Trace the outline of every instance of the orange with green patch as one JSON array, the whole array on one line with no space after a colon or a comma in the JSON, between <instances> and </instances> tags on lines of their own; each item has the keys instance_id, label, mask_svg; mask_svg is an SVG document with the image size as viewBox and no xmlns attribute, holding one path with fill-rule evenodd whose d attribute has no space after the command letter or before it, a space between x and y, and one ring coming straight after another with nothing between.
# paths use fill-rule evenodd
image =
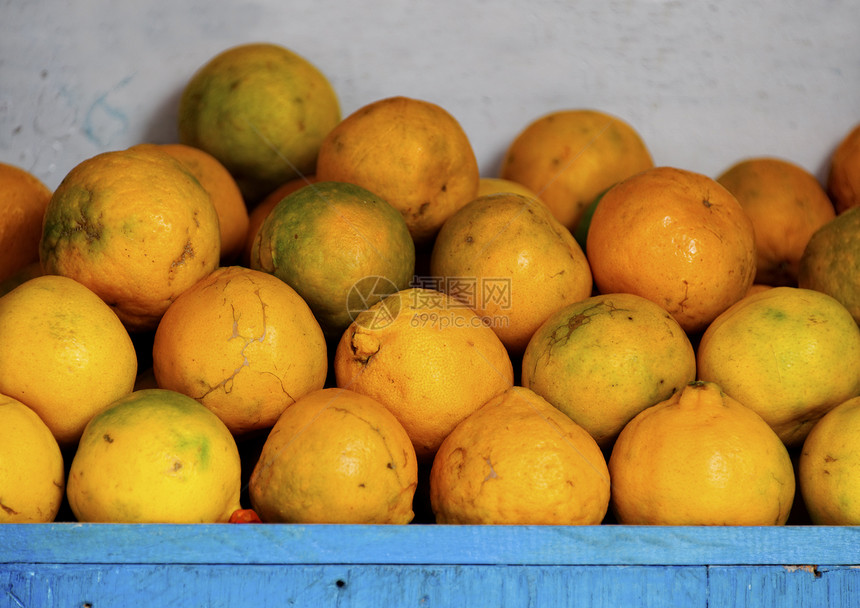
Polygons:
<instances>
[{"instance_id":1,"label":"orange with green patch","mask_svg":"<svg viewBox=\"0 0 860 608\"><path fill-rule=\"evenodd\" d=\"M521 383L543 397L591 433L601 447L608 448L626 423L642 410L669 397L695 378L695 353L687 336L680 326L663 308L640 296L620 293L595 296L565 307L548 318L535 333L523 354Z\"/></svg>"},{"instance_id":2,"label":"orange with green patch","mask_svg":"<svg viewBox=\"0 0 860 608\"><path fill-rule=\"evenodd\" d=\"M70 507L79 522L145 523L226 523L239 505L241 466L237 446L227 427L210 411L190 397L165 389L146 389L131 393L92 418L81 439L70 468L67 491Z\"/></svg>"}]
</instances>

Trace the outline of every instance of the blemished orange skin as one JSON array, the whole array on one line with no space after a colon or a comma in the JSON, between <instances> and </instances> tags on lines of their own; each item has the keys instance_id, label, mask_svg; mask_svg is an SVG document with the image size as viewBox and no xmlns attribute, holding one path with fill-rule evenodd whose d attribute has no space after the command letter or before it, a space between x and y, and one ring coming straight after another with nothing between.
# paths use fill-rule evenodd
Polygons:
<instances>
[{"instance_id":1,"label":"blemished orange skin","mask_svg":"<svg viewBox=\"0 0 860 608\"><path fill-rule=\"evenodd\" d=\"M736 198L715 180L701 174L672 167L657 167L638 174L614 186L604 194L591 219L586 248L597 290L601 293L632 293L650 299L667 310L689 334L700 332L723 311L743 297L753 283L756 269L756 251L753 225Z\"/></svg>"},{"instance_id":2,"label":"blemished orange skin","mask_svg":"<svg viewBox=\"0 0 860 608\"><path fill-rule=\"evenodd\" d=\"M385 405L403 425L412 440L419 462L430 462L444 439L458 423L488 400L513 385L513 368L510 357L498 336L470 309L445 292L415 287L392 294L358 315L339 341L333 358L337 386L368 395Z\"/></svg>"},{"instance_id":3,"label":"blemished orange skin","mask_svg":"<svg viewBox=\"0 0 860 608\"><path fill-rule=\"evenodd\" d=\"M303 395L323 387L327 373L327 348L322 331L305 301L286 283L269 274L239 266L220 268L184 292L166 311L155 333L152 346L154 375L158 386L188 395L214 411L236 437L245 436L271 427L283 411Z\"/></svg>"},{"instance_id":4,"label":"blemished orange skin","mask_svg":"<svg viewBox=\"0 0 860 608\"><path fill-rule=\"evenodd\" d=\"M0 251L4 252L0 258L0 283L8 279L29 265L39 261L39 242L41 235L43 215L52 195L52 191L34 175L22 168L0 162L0 208L2 212L0 219Z\"/></svg>"},{"instance_id":5,"label":"blemished orange skin","mask_svg":"<svg viewBox=\"0 0 860 608\"><path fill-rule=\"evenodd\" d=\"M629 525L780 525L787 523L796 487L793 466L787 449L767 423L754 411L728 396L715 383L693 382L669 399L640 412L621 432L614 446L608 464L612 485L611 508L619 523Z\"/></svg>"},{"instance_id":6,"label":"blemished orange skin","mask_svg":"<svg viewBox=\"0 0 860 608\"><path fill-rule=\"evenodd\" d=\"M696 377L695 353L689 339L681 327L663 308L647 299L631 294L616 293L597 295L565 307L548 318L534 334L523 355L521 383L543 397L588 431L602 448L608 449L626 423L642 410L668 398Z\"/></svg>"},{"instance_id":7,"label":"blemished orange skin","mask_svg":"<svg viewBox=\"0 0 860 608\"><path fill-rule=\"evenodd\" d=\"M154 330L169 304L182 292L217 268L220 261L220 230L217 212L206 190L183 164L157 147L143 146L102 153L81 162L69 172L55 192L46 210L40 244L40 259L45 272L70 277L86 285L111 306L130 331L139 332Z\"/></svg>"},{"instance_id":8,"label":"blemished orange skin","mask_svg":"<svg viewBox=\"0 0 860 608\"><path fill-rule=\"evenodd\" d=\"M316 182L315 175L292 179L278 187L266 196L249 211L249 222L240 262L245 266L250 266L251 251L258 231L271 210L285 197L299 189Z\"/></svg>"},{"instance_id":9,"label":"blemished orange skin","mask_svg":"<svg viewBox=\"0 0 860 608\"><path fill-rule=\"evenodd\" d=\"M160 148L181 162L198 180L208 193L218 215L221 241L221 260L223 265L228 265L236 260L243 246L249 227L249 213L240 189L230 173L215 157L198 148L178 143L158 144Z\"/></svg>"},{"instance_id":10,"label":"blemished orange skin","mask_svg":"<svg viewBox=\"0 0 860 608\"><path fill-rule=\"evenodd\" d=\"M582 300L591 295L593 282L590 268L583 252L569 231L555 219L551 212L536 199L517 194L501 192L476 198L449 218L438 234L433 246L430 263L430 275L444 280L446 291L461 298L481 316L486 319L512 355L522 355L532 335L546 318L567 304Z\"/></svg>"},{"instance_id":11,"label":"blemished orange skin","mask_svg":"<svg viewBox=\"0 0 860 608\"><path fill-rule=\"evenodd\" d=\"M249 482L249 494L254 510L265 523L409 524L414 517L413 499L418 482L418 470L415 452L407 432L387 408L368 396L341 388L326 388L308 394L298 400L282 414L268 435Z\"/></svg>"},{"instance_id":12,"label":"blemished orange skin","mask_svg":"<svg viewBox=\"0 0 860 608\"><path fill-rule=\"evenodd\" d=\"M135 391L116 401L94 416L82 435L70 467L67 488L69 505L77 521L107 523L227 523L240 505L241 481L241 459L235 439L219 418L195 400L174 391L155 388Z\"/></svg>"},{"instance_id":13,"label":"blemished orange skin","mask_svg":"<svg viewBox=\"0 0 860 608\"><path fill-rule=\"evenodd\" d=\"M860 206L860 123L846 134L836 147L830 161L830 166L826 180L826 187L828 194L834 203L837 213L840 214L850 208Z\"/></svg>"},{"instance_id":14,"label":"blemished orange skin","mask_svg":"<svg viewBox=\"0 0 860 608\"><path fill-rule=\"evenodd\" d=\"M33 410L16 399L0 394L0 461L3 465L0 469L0 496L2 500L0 511L0 523L49 523L55 520L60 509L65 492L65 472L63 455L57 442L50 429Z\"/></svg>"},{"instance_id":15,"label":"blemished orange skin","mask_svg":"<svg viewBox=\"0 0 860 608\"><path fill-rule=\"evenodd\" d=\"M798 463L798 483L805 506L812 522L817 525L860 525L860 453L856 439L860 430L860 397L856 397L839 404L818 421L807 436L802 447Z\"/></svg>"},{"instance_id":16,"label":"blemished orange skin","mask_svg":"<svg viewBox=\"0 0 860 608\"><path fill-rule=\"evenodd\" d=\"M513 387L488 402L464 420L445 438L433 462L430 474L430 500L437 524L599 525L607 512L610 493L610 477L603 454L592 437L582 428L535 393L523 387Z\"/></svg>"},{"instance_id":17,"label":"blemished orange skin","mask_svg":"<svg viewBox=\"0 0 860 608\"><path fill-rule=\"evenodd\" d=\"M860 394L860 329L847 309L831 296L814 290L783 286L772 288L744 298L716 318L702 335L697 349L697 373L699 379L717 383L729 395L754 410L771 425L780 438L789 446L799 445L819 418L839 403Z\"/></svg>"},{"instance_id":18,"label":"blemished orange skin","mask_svg":"<svg viewBox=\"0 0 860 608\"><path fill-rule=\"evenodd\" d=\"M796 286L801 256L810 238L815 231L835 217L836 213L833 204L816 177L800 166L784 159L765 157L755 157L738 162L720 175L716 180L735 196L753 223L757 253L755 282L775 286L785 285Z\"/></svg>"},{"instance_id":19,"label":"blemished orange skin","mask_svg":"<svg viewBox=\"0 0 860 608\"><path fill-rule=\"evenodd\" d=\"M538 118L524 128L511 143L505 154L499 174L501 178L520 183L537 194L547 205L562 224L573 231L585 209L598 194L623 179L654 166L651 155L640 135L626 122L605 112L591 109L571 109L552 112Z\"/></svg>"},{"instance_id":20,"label":"blemished orange skin","mask_svg":"<svg viewBox=\"0 0 860 608\"><path fill-rule=\"evenodd\" d=\"M341 181L356 184L378 195L401 212L416 243L421 244L431 241L447 218L477 196L480 175L477 160L467 135L455 117L442 107L423 100L400 96L377 100L358 109L333 128L322 142L317 159L316 176L320 181Z\"/></svg>"}]
</instances>

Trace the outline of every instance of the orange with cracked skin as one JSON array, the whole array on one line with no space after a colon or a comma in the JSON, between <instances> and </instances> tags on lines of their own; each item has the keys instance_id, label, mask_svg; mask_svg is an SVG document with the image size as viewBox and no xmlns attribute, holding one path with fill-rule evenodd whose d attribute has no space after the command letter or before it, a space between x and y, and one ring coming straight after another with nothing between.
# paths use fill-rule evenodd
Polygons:
<instances>
[{"instance_id":1,"label":"orange with cracked skin","mask_svg":"<svg viewBox=\"0 0 860 608\"><path fill-rule=\"evenodd\" d=\"M698 173L672 167L658 167L642 172L615 185L604 194L595 209L589 227L586 248L598 293L626 292L636 294L651 300L666 309L689 334L699 333L722 312L744 296L752 285L756 270L756 251L753 225L737 199L717 181Z\"/></svg>"},{"instance_id":2,"label":"orange with cracked skin","mask_svg":"<svg viewBox=\"0 0 860 608\"><path fill-rule=\"evenodd\" d=\"M220 268L185 292L169 307L155 333L153 344L153 373L159 387L173 390L192 397L213 411L236 436L271 427L283 410L305 394L323 387L327 371L327 349L321 328L307 305L294 290L281 280L266 273L238 266Z\"/></svg>"}]
</instances>

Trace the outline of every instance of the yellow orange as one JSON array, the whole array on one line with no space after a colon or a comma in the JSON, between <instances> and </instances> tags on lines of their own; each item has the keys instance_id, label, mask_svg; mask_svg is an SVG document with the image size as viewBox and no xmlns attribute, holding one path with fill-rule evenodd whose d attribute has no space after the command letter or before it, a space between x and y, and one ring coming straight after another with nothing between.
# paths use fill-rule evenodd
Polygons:
<instances>
[{"instance_id":1,"label":"yellow orange","mask_svg":"<svg viewBox=\"0 0 860 608\"><path fill-rule=\"evenodd\" d=\"M430 500L437 524L595 525L601 523L607 511L610 494L610 478L604 456L592 437L583 429L532 391L521 387L513 387L489 401L461 422L444 440L433 462L430 475Z\"/></svg>"},{"instance_id":2,"label":"yellow orange","mask_svg":"<svg viewBox=\"0 0 860 608\"><path fill-rule=\"evenodd\" d=\"M368 395L386 406L407 430L420 462L429 462L444 439L459 422L494 396L508 389L513 383L513 366L504 345L492 330L484 324L478 315L451 296L435 290L415 287L388 296L358 315L339 341L333 358L337 386Z\"/></svg>"},{"instance_id":3,"label":"yellow orange","mask_svg":"<svg viewBox=\"0 0 860 608\"><path fill-rule=\"evenodd\" d=\"M613 448L608 465L612 482L611 507L619 523L631 525L781 525L786 523L793 503L795 488L794 469L787 449L766 422L754 411L728 396L714 383L694 382L664 401L642 411L622 430Z\"/></svg>"},{"instance_id":4,"label":"yellow orange","mask_svg":"<svg viewBox=\"0 0 860 608\"><path fill-rule=\"evenodd\" d=\"M345 389L327 388L306 394L284 411L268 435L250 479L249 492L253 508L264 522L380 524L408 524L413 518L413 498L417 484L417 461L411 441L400 423L383 405L367 396Z\"/></svg>"},{"instance_id":5,"label":"yellow orange","mask_svg":"<svg viewBox=\"0 0 860 608\"><path fill-rule=\"evenodd\" d=\"M857 124L840 140L830 159L830 163L825 185L828 193L834 203L837 213L841 213L852 207L860 206L860 124Z\"/></svg>"}]
</instances>

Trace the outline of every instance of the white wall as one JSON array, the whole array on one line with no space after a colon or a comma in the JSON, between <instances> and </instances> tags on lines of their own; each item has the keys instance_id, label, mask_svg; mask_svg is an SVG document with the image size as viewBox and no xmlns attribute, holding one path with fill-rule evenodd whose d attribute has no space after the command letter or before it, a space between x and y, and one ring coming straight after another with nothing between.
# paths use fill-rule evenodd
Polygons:
<instances>
[{"instance_id":1,"label":"white wall","mask_svg":"<svg viewBox=\"0 0 860 608\"><path fill-rule=\"evenodd\" d=\"M223 48L250 41L277 42L307 57L329 77L339 94L344 115L373 100L392 95L409 95L441 104L459 120L472 140L483 174L494 175L507 144L533 119L556 109L588 107L610 112L631 123L642 135L658 164L679 166L714 176L744 156L776 155L798 163L822 177L834 146L860 118L860 4L855 0L725 0L717 2L670 0L412 0L355 2L328 0L149 0L138 2L115 0L0 0L0 161L30 169L53 189L75 164L101 151L126 147L142 141L176 141L175 114L179 93L194 71Z\"/></svg>"}]
</instances>

